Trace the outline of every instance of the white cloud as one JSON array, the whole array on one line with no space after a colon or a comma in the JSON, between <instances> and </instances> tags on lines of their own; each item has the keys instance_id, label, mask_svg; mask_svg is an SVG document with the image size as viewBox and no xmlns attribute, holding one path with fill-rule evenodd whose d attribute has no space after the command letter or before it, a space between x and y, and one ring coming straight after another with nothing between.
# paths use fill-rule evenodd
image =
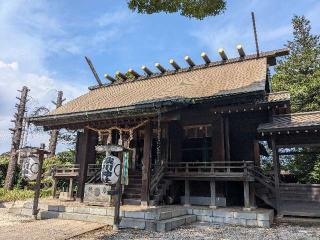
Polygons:
<instances>
[{"instance_id":1,"label":"white cloud","mask_svg":"<svg viewBox=\"0 0 320 240\"><path fill-rule=\"evenodd\" d=\"M131 13L127 10L117 10L119 11L111 12L107 12L102 15L95 20L96 23L101 27L111 26L123 24L123 23L128 22L133 19L133 13Z\"/></svg>"},{"instance_id":2,"label":"white cloud","mask_svg":"<svg viewBox=\"0 0 320 240\"><path fill-rule=\"evenodd\" d=\"M46 1L38 1L27 4L22 4L23 1L18 0L0 1L0 64L0 153L10 149L11 134L7 129L14 126L11 120L16 110L14 106L17 102L16 98L19 94L18 90L23 86L27 86L30 90L30 99L27 105L29 112L36 106L46 106L52 109L51 100L56 99L57 90L62 90L67 100L74 98L86 90L86 86L71 83L65 79L57 79L51 69L47 67L48 60L53 52L51 49L52 39L58 39L62 36L62 42L64 41L63 36L67 37L68 34L64 31L59 22L56 18L52 17L51 10ZM40 141L48 141L48 134L33 134L28 136L31 144L38 145ZM71 80L77 82L75 78Z\"/></svg>"}]
</instances>

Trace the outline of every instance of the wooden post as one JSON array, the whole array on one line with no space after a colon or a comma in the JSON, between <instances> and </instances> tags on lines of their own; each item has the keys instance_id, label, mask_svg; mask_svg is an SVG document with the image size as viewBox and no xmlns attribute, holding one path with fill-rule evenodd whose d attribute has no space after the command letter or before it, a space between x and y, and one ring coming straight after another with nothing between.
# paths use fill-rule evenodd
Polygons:
<instances>
[{"instance_id":1,"label":"wooden post","mask_svg":"<svg viewBox=\"0 0 320 240\"><path fill-rule=\"evenodd\" d=\"M257 208L255 198L255 187L254 182L250 182L249 186L250 188L250 208L253 209Z\"/></svg>"},{"instance_id":2,"label":"wooden post","mask_svg":"<svg viewBox=\"0 0 320 240\"><path fill-rule=\"evenodd\" d=\"M69 199L72 199L73 197L73 178L71 177L69 181Z\"/></svg>"},{"instance_id":3,"label":"wooden post","mask_svg":"<svg viewBox=\"0 0 320 240\"><path fill-rule=\"evenodd\" d=\"M38 209L38 204L40 195L41 185L41 181L42 169L44 157L45 149L44 151L45 145L41 143L40 148L38 151L39 161L39 165L38 172L36 180L35 190L33 204L32 214L34 219L37 219Z\"/></svg>"},{"instance_id":4,"label":"wooden post","mask_svg":"<svg viewBox=\"0 0 320 240\"><path fill-rule=\"evenodd\" d=\"M150 173L151 163L152 133L152 124L150 120L149 122L147 122L145 126L144 137L143 157L142 178L141 201L141 205L145 205L145 206L149 205L150 191Z\"/></svg>"},{"instance_id":5,"label":"wooden post","mask_svg":"<svg viewBox=\"0 0 320 240\"><path fill-rule=\"evenodd\" d=\"M230 148L229 133L230 135L229 128L229 118L227 115L224 119L224 134L225 150L225 161L228 162L230 161ZM229 170L230 172L230 169Z\"/></svg>"},{"instance_id":6,"label":"wooden post","mask_svg":"<svg viewBox=\"0 0 320 240\"><path fill-rule=\"evenodd\" d=\"M10 129L13 133L12 137L12 141L10 155L10 159L7 171L4 187L6 189L11 190L13 187L14 174L16 169L17 164L18 156L17 152L20 146L23 126L24 117L27 99L27 97L29 89L25 86L22 89L21 93L21 97L19 98L20 102L17 106L18 109L14 119L15 125L14 129Z\"/></svg>"},{"instance_id":7,"label":"wooden post","mask_svg":"<svg viewBox=\"0 0 320 240\"><path fill-rule=\"evenodd\" d=\"M122 189L121 180L122 176L123 160L123 154L121 153L119 153L120 165L120 169L119 178L116 184L116 190L115 201L114 218L113 230L117 230L119 229L120 219L120 209L122 194Z\"/></svg>"},{"instance_id":8,"label":"wooden post","mask_svg":"<svg viewBox=\"0 0 320 240\"><path fill-rule=\"evenodd\" d=\"M51 157L55 156L56 149L57 145L57 141L59 133L59 130L55 129L54 128L51 132L49 142L49 153L50 151L49 157ZM56 108L58 108L62 106L63 99L63 93L62 91L58 91L57 101L56 102L52 102L56 105Z\"/></svg>"},{"instance_id":9,"label":"wooden post","mask_svg":"<svg viewBox=\"0 0 320 240\"><path fill-rule=\"evenodd\" d=\"M215 181L216 180L212 179L210 181L210 187L211 197L210 208L214 208L213 209L217 208L216 203L216 188Z\"/></svg>"},{"instance_id":10,"label":"wooden post","mask_svg":"<svg viewBox=\"0 0 320 240\"><path fill-rule=\"evenodd\" d=\"M53 177L53 184L52 189L53 187L52 192L52 196L54 200L56 197L57 183L57 178Z\"/></svg>"},{"instance_id":11,"label":"wooden post","mask_svg":"<svg viewBox=\"0 0 320 240\"><path fill-rule=\"evenodd\" d=\"M189 180L186 179L185 182L185 201L184 205L185 207L189 207L190 205L190 189Z\"/></svg>"},{"instance_id":12,"label":"wooden post","mask_svg":"<svg viewBox=\"0 0 320 240\"><path fill-rule=\"evenodd\" d=\"M276 141L275 137L272 137L271 141L273 158L274 175L275 187L275 191L276 205L278 216L281 216L281 205L280 200L281 202L280 195L280 175L279 160L278 151L276 145Z\"/></svg>"},{"instance_id":13,"label":"wooden post","mask_svg":"<svg viewBox=\"0 0 320 240\"><path fill-rule=\"evenodd\" d=\"M220 116L216 119L215 119L212 125L212 153L213 161L225 161L225 151L224 132L224 123L223 118L224 117Z\"/></svg>"},{"instance_id":14,"label":"wooden post","mask_svg":"<svg viewBox=\"0 0 320 240\"><path fill-rule=\"evenodd\" d=\"M249 210L250 208L250 199L249 182L247 181L243 181L244 191L244 208L245 210Z\"/></svg>"},{"instance_id":15,"label":"wooden post","mask_svg":"<svg viewBox=\"0 0 320 240\"><path fill-rule=\"evenodd\" d=\"M77 138L76 155L76 161L80 166L79 174L78 189L77 196L80 202L83 202L84 195L84 191L85 183L87 179L87 174L88 164L95 163L96 159L95 157L96 155L95 146L97 143L98 137L97 139L97 134L91 130L85 128L84 133L82 133L78 132Z\"/></svg>"}]
</instances>

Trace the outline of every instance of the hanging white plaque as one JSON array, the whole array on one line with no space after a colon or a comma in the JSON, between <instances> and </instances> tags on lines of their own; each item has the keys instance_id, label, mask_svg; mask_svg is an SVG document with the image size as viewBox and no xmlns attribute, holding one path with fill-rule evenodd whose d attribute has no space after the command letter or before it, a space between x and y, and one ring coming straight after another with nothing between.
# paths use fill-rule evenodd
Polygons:
<instances>
[{"instance_id":1,"label":"hanging white plaque","mask_svg":"<svg viewBox=\"0 0 320 240\"><path fill-rule=\"evenodd\" d=\"M23 158L22 165L22 171L21 169L22 177L25 179L29 181L33 181L36 180L39 169L39 163L40 163L38 158L34 156L29 157Z\"/></svg>"},{"instance_id":2,"label":"hanging white plaque","mask_svg":"<svg viewBox=\"0 0 320 240\"><path fill-rule=\"evenodd\" d=\"M105 157L102 163L101 176L101 180L103 183L110 184L116 184L118 180L120 171L120 159L115 156L111 155L109 155Z\"/></svg>"}]
</instances>

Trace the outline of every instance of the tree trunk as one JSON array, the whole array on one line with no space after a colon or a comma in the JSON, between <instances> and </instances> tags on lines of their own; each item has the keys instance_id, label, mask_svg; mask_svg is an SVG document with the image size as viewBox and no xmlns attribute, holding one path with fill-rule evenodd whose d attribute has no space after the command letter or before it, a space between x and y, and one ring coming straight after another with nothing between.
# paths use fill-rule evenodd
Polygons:
<instances>
[{"instance_id":1,"label":"tree trunk","mask_svg":"<svg viewBox=\"0 0 320 240\"><path fill-rule=\"evenodd\" d=\"M18 106L18 111L15 115L15 128L12 130L13 132L11 150L9 163L6 177L5 182L4 188L10 190L13 188L13 184L15 171L17 164L18 157L17 150L18 150L20 146L24 117L26 105L28 92L29 90L25 85L22 89L21 94L21 98L17 98L20 100L20 104Z\"/></svg>"},{"instance_id":2,"label":"tree trunk","mask_svg":"<svg viewBox=\"0 0 320 240\"><path fill-rule=\"evenodd\" d=\"M56 149L57 145L58 136L60 131L55 129L51 131L49 142L49 153L50 151L49 157L51 157L55 156ZM62 106L63 98L62 100L63 95L63 92L59 90L57 98L57 102L55 104L57 109L58 108Z\"/></svg>"}]
</instances>

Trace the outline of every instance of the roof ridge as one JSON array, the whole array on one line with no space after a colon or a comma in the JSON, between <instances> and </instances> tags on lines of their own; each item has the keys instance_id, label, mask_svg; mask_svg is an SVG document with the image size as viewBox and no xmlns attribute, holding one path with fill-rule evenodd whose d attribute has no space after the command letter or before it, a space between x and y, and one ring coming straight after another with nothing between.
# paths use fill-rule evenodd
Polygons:
<instances>
[{"instance_id":1,"label":"roof ridge","mask_svg":"<svg viewBox=\"0 0 320 240\"><path fill-rule=\"evenodd\" d=\"M273 115L273 117L277 117L277 118L281 117L290 116L294 115L293 116L308 115L313 114L311 115L316 114L320 114L320 111L309 111L307 112L288 113L286 114Z\"/></svg>"},{"instance_id":2,"label":"roof ridge","mask_svg":"<svg viewBox=\"0 0 320 240\"><path fill-rule=\"evenodd\" d=\"M216 67L242 62L248 61L251 60L273 57L285 56L289 53L289 49L287 48L283 48L271 51L261 52L258 57L257 54L252 54L244 56L246 57L241 57L231 58L227 60L214 61L207 64L202 64L196 65L193 67L188 67L182 68L178 70L169 70L164 73L155 73L149 76L143 75L138 78L134 79L129 79L126 81L111 83L104 84L100 86L100 85L91 86L90 85L89 90L93 90L114 86L131 83L137 81L147 80L155 78L160 77L177 74L191 71L196 70L200 70L205 68Z\"/></svg>"}]
</instances>

